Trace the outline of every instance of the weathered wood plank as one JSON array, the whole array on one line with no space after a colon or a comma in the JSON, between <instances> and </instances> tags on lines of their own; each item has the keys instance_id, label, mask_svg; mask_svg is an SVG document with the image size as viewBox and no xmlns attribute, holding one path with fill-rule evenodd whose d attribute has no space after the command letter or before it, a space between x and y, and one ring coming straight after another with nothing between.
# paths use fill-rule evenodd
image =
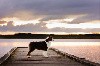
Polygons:
<instances>
[{"instance_id":1,"label":"weathered wood plank","mask_svg":"<svg viewBox=\"0 0 100 66\"><path fill-rule=\"evenodd\" d=\"M9 59L6 60L6 62L2 63L1 66L89 66L85 64L83 64L81 63L71 59L67 56L66 58L64 55L63 55L57 50L54 51L54 49L49 49L48 52L49 57L47 58L44 57L42 53L44 51L40 50L36 50L30 54L33 56L31 58L27 58L27 55L26 57L28 50L27 46L26 48L20 47L18 48L10 55Z\"/></svg>"}]
</instances>

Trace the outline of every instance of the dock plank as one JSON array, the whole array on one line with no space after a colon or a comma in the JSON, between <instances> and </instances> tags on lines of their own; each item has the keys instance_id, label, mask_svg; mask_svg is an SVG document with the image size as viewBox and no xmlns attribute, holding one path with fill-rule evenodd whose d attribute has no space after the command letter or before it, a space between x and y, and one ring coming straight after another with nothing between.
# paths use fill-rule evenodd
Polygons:
<instances>
[{"instance_id":1,"label":"dock plank","mask_svg":"<svg viewBox=\"0 0 100 66\"><path fill-rule=\"evenodd\" d=\"M41 50L36 50L33 52L31 54L32 57L31 58L27 58L27 55L26 57L28 50L28 48L17 48L11 55L8 59L9 60L5 60L7 61L0 65L3 66L87 66L89 65L82 64L78 62L76 62L76 61L69 58L65 58L63 55L59 54L51 49L48 50L48 53L49 57L47 58L45 58L42 54L43 51Z\"/></svg>"}]
</instances>

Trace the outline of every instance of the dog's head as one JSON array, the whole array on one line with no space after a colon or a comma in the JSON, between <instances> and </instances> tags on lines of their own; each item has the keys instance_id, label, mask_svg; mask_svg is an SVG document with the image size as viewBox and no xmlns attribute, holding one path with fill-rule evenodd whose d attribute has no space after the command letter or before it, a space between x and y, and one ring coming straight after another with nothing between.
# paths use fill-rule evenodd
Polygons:
<instances>
[{"instance_id":1,"label":"dog's head","mask_svg":"<svg viewBox=\"0 0 100 66\"><path fill-rule=\"evenodd\" d=\"M46 40L46 42L53 41L53 37L52 36L48 36L50 37L46 38L45 42Z\"/></svg>"}]
</instances>

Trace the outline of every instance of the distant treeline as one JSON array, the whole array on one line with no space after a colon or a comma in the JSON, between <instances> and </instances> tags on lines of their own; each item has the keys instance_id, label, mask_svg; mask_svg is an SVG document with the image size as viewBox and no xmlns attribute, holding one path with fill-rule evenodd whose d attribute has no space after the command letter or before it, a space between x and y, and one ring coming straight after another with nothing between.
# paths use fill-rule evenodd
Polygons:
<instances>
[{"instance_id":1,"label":"distant treeline","mask_svg":"<svg viewBox=\"0 0 100 66\"><path fill-rule=\"evenodd\" d=\"M79 35L75 34L66 35L62 35L48 34L38 34L24 33L16 33L18 34L10 35L0 35L0 39L45 39L47 36L52 35L53 38L56 39L100 39L100 34L77 34Z\"/></svg>"}]
</instances>

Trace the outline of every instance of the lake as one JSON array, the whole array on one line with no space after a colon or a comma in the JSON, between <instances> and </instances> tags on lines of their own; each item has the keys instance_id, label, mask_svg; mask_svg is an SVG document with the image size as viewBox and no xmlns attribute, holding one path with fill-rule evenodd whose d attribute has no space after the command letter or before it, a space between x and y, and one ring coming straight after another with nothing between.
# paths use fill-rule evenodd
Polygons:
<instances>
[{"instance_id":1,"label":"lake","mask_svg":"<svg viewBox=\"0 0 100 66\"><path fill-rule=\"evenodd\" d=\"M98 63L100 63L100 39L54 39L54 41L52 41L50 47L53 47L58 49L64 52L77 56L81 58L86 58L88 60ZM33 41L43 41L46 39L0 39L0 57L1 57L9 51L10 51L11 48L16 47L28 47L28 44Z\"/></svg>"}]
</instances>

